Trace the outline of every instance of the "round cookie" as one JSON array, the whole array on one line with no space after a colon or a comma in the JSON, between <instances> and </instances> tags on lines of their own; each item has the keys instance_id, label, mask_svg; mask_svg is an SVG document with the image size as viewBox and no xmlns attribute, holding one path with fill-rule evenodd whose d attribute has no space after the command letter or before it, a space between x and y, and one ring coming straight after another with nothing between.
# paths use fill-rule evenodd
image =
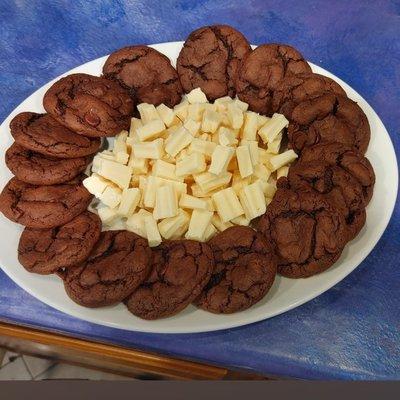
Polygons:
<instances>
[{"instance_id":1,"label":"round cookie","mask_svg":"<svg viewBox=\"0 0 400 400\"><path fill-rule=\"evenodd\" d=\"M64 159L59 159L34 152L23 147L14 142L13 145L6 151L5 158L6 165L10 170L19 180L36 185L53 185L69 181L83 172L89 163L91 158L87 157Z\"/></svg>"},{"instance_id":2,"label":"round cookie","mask_svg":"<svg viewBox=\"0 0 400 400\"><path fill-rule=\"evenodd\" d=\"M134 104L127 91L115 82L107 79L80 73L66 76L53 84L44 96L43 101L44 107L49 114L59 122L79 134L90 137L97 137L114 136L124 129L129 129L130 121L134 108Z\"/></svg>"},{"instance_id":3,"label":"round cookie","mask_svg":"<svg viewBox=\"0 0 400 400\"><path fill-rule=\"evenodd\" d=\"M326 92L320 96L302 102L295 106L290 114L286 116L289 120L288 134L289 144L298 154L305 148L320 143L328 143L337 142L348 146L364 154L367 149L370 138L370 128L367 117L357 103L344 96Z\"/></svg>"},{"instance_id":4,"label":"round cookie","mask_svg":"<svg viewBox=\"0 0 400 400\"><path fill-rule=\"evenodd\" d=\"M346 224L349 231L349 235L350 239L355 238L365 223L366 217L366 213L365 209L366 203L362 186L351 174L340 167L329 163L323 160L304 162L300 160L293 166L289 170L287 178L291 189L300 190L315 190L320 193L325 195L332 203L336 209L340 211L345 218Z\"/></svg>"},{"instance_id":5,"label":"round cookie","mask_svg":"<svg viewBox=\"0 0 400 400\"><path fill-rule=\"evenodd\" d=\"M129 46L116 51L111 54L106 61L103 67L103 73L106 78L116 81L123 87L127 89L136 103L147 103L157 105L163 103L168 106L172 107L180 102L183 91L176 71L171 64L169 58L156 50L146 46Z\"/></svg>"},{"instance_id":6,"label":"round cookie","mask_svg":"<svg viewBox=\"0 0 400 400\"><path fill-rule=\"evenodd\" d=\"M58 122L48 114L41 114L30 112L23 112L14 117L10 124L11 133L16 142L27 149L52 157L59 158L73 158L84 157L96 153L99 149L101 142L99 138L89 138L75 133Z\"/></svg>"},{"instance_id":7,"label":"round cookie","mask_svg":"<svg viewBox=\"0 0 400 400\"><path fill-rule=\"evenodd\" d=\"M306 191L296 191L280 187L277 191L265 214L258 220L258 229L274 247L278 260L278 271L281 275L291 278L305 278L320 273L333 265L340 256L345 245L349 239L345 221L343 215L322 195L316 192Z\"/></svg>"},{"instance_id":8,"label":"round cookie","mask_svg":"<svg viewBox=\"0 0 400 400\"><path fill-rule=\"evenodd\" d=\"M0 195L0 211L10 220L31 228L44 229L63 225L70 221L79 214L86 210L92 198L92 196L82 185L78 178L64 184L49 186L37 186L22 182L16 178L12 178L4 188Z\"/></svg>"},{"instance_id":9,"label":"round cookie","mask_svg":"<svg viewBox=\"0 0 400 400\"><path fill-rule=\"evenodd\" d=\"M236 81L236 89L239 99L249 104L249 109L264 115L271 116L273 112L272 97L280 81L296 74L311 72L311 68L300 53L291 46L280 44L265 44L258 47L245 57L241 64Z\"/></svg>"},{"instance_id":10,"label":"round cookie","mask_svg":"<svg viewBox=\"0 0 400 400\"><path fill-rule=\"evenodd\" d=\"M70 267L59 273L63 280L66 292L73 301L85 307L100 307L119 303L128 296L146 279L151 267L152 252L148 245L147 240L131 232L121 231L112 231L102 232L99 240L93 249L87 260L80 264Z\"/></svg>"},{"instance_id":11,"label":"round cookie","mask_svg":"<svg viewBox=\"0 0 400 400\"><path fill-rule=\"evenodd\" d=\"M319 96L324 93L333 93L346 96L345 92L338 83L328 77L314 73L303 73L290 76L280 81L277 86L273 94L272 103L273 111L278 112L286 116L290 117L291 114L295 106L304 101L310 100Z\"/></svg>"},{"instance_id":12,"label":"round cookie","mask_svg":"<svg viewBox=\"0 0 400 400\"><path fill-rule=\"evenodd\" d=\"M375 174L371 164L367 158L349 147L339 143L329 143L327 144L320 144L309 147L303 150L299 161L304 162L309 162L323 160L331 165L338 166L350 174L359 182L362 187L365 206L367 205L372 197L375 180Z\"/></svg>"},{"instance_id":13,"label":"round cookie","mask_svg":"<svg viewBox=\"0 0 400 400\"><path fill-rule=\"evenodd\" d=\"M190 240L165 241L153 251L153 265L151 274L143 284L127 298L125 302L130 312L143 319L152 320L173 315L187 307L199 294L210 278L214 263L213 255L211 249L207 244Z\"/></svg>"},{"instance_id":14,"label":"round cookie","mask_svg":"<svg viewBox=\"0 0 400 400\"><path fill-rule=\"evenodd\" d=\"M244 57L251 52L251 48L247 40L242 33L227 25L214 25L200 28L192 32L184 43L177 60L177 69L179 77L185 92L189 92L193 89L200 87L210 101L227 95L233 97L236 95L235 83L239 66Z\"/></svg>"},{"instance_id":15,"label":"round cookie","mask_svg":"<svg viewBox=\"0 0 400 400\"><path fill-rule=\"evenodd\" d=\"M262 235L249 227L241 226L235 226L229 228L213 237L208 243L212 248L216 264L210 280L193 304L209 312L227 314L247 309L262 299L270 289L275 279L277 268L275 256L269 244Z\"/></svg>"},{"instance_id":16,"label":"round cookie","mask_svg":"<svg viewBox=\"0 0 400 400\"><path fill-rule=\"evenodd\" d=\"M68 267L82 262L88 257L93 247L99 239L101 231L101 221L97 215L86 210L66 224L57 228L47 229L39 229L25 228L20 239L18 249L18 258L21 264L30 272L41 274L50 274L56 272L58 269Z\"/></svg>"}]
</instances>

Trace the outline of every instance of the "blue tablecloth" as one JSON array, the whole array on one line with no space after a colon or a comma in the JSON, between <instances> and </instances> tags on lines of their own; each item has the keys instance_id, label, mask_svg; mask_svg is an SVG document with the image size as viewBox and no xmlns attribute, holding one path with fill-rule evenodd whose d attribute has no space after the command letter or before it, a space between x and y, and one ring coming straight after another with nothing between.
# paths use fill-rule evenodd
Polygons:
<instances>
[{"instance_id":1,"label":"blue tablecloth","mask_svg":"<svg viewBox=\"0 0 400 400\"><path fill-rule=\"evenodd\" d=\"M243 31L252 43L275 42L289 43L300 49L306 58L332 72L350 84L371 104L385 122L399 155L400 87L400 5L399 1L300 1L296 0L276 1L248 0L171 1L165 0L148 1L120 0L89 1L1 0L0 5L0 119L4 119L23 99L49 80L75 66L106 54L124 45L182 40L195 28L209 23L228 23ZM127 332L87 323L56 311L33 298L0 272L0 319L82 337L229 367L249 370L261 373L315 379L400 379L400 274L399 261L400 239L400 209L398 200L395 211L387 230L375 249L356 271L325 294L299 308L269 320L241 328L212 333L189 335L159 335Z\"/></svg>"}]
</instances>

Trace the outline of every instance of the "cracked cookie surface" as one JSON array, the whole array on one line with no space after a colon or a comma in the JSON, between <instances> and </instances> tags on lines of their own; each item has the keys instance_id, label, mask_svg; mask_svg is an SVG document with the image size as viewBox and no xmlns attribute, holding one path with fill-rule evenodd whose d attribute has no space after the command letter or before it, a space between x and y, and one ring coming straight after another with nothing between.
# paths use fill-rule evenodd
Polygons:
<instances>
[{"instance_id":1,"label":"cracked cookie surface","mask_svg":"<svg viewBox=\"0 0 400 400\"><path fill-rule=\"evenodd\" d=\"M56 272L58 269L67 267L84 261L89 255L93 247L99 239L101 230L101 221L97 215L86 210L66 224L56 228L48 229L39 229L25 228L20 238L18 249L18 258L21 264L30 272L41 274L50 274Z\"/></svg>"},{"instance_id":2,"label":"cracked cookie surface","mask_svg":"<svg viewBox=\"0 0 400 400\"><path fill-rule=\"evenodd\" d=\"M48 156L32 151L21 146L14 142L13 145L6 151L5 158L6 165L10 170L19 180L36 185L50 185L57 184L69 181L84 171L92 157L85 157L65 159L61 159Z\"/></svg>"},{"instance_id":3,"label":"cracked cookie surface","mask_svg":"<svg viewBox=\"0 0 400 400\"><path fill-rule=\"evenodd\" d=\"M125 231L107 231L101 233L100 238L86 261L78 265L67 268L59 274L63 279L66 292L73 301L85 307L98 307L110 305L120 302L132 293L146 278L150 270L152 255L151 249L148 245L147 240L131 232Z\"/></svg>"},{"instance_id":4,"label":"cracked cookie surface","mask_svg":"<svg viewBox=\"0 0 400 400\"><path fill-rule=\"evenodd\" d=\"M101 143L99 138L89 138L75 133L58 122L48 114L40 114L32 112L22 112L13 118L10 124L11 133L15 141L20 145L30 150L49 156L57 158L73 158L82 157L93 154L97 152Z\"/></svg>"},{"instance_id":5,"label":"cracked cookie surface","mask_svg":"<svg viewBox=\"0 0 400 400\"><path fill-rule=\"evenodd\" d=\"M237 75L236 84L237 95L243 101L249 104L249 109L264 115L271 116L273 112L272 97L281 79L285 79L293 75L301 73L311 72L311 68L300 53L291 46L280 44L266 44L258 47L246 56L242 62Z\"/></svg>"},{"instance_id":6,"label":"cracked cookie surface","mask_svg":"<svg viewBox=\"0 0 400 400\"><path fill-rule=\"evenodd\" d=\"M20 224L28 227L41 229L50 228L63 225L68 222L81 213L86 210L93 196L83 187L78 178L64 184L49 186L42 186L32 185L21 181L16 178L12 178L4 188L0 195L0 211L9 219Z\"/></svg>"},{"instance_id":7,"label":"cracked cookie surface","mask_svg":"<svg viewBox=\"0 0 400 400\"><path fill-rule=\"evenodd\" d=\"M289 121L288 134L289 144L297 153L301 153L304 148L320 143L341 143L350 147L364 154L367 149L370 138L370 128L367 117L357 103L344 96L333 93L325 93L320 96L303 101L294 107L291 113L285 115Z\"/></svg>"},{"instance_id":8,"label":"cracked cookie surface","mask_svg":"<svg viewBox=\"0 0 400 400\"><path fill-rule=\"evenodd\" d=\"M44 107L49 114L59 122L79 134L90 137L99 137L114 136L122 130L129 129L130 123L130 119L133 113L134 104L127 91L121 87L118 83L104 78L81 73L76 74L72 74L62 78L51 86L44 96L43 103Z\"/></svg>"},{"instance_id":9,"label":"cracked cookie surface","mask_svg":"<svg viewBox=\"0 0 400 400\"><path fill-rule=\"evenodd\" d=\"M170 107L172 107L180 102L183 91L176 71L172 65L168 57L154 49L146 46L129 46L116 51L109 56L103 67L103 73L106 78L115 81L128 90L131 96L137 104L142 103L148 103L156 106L162 103Z\"/></svg>"},{"instance_id":10,"label":"cracked cookie surface","mask_svg":"<svg viewBox=\"0 0 400 400\"><path fill-rule=\"evenodd\" d=\"M210 280L194 303L198 307L214 313L231 313L247 309L262 299L267 293L273 284L277 270L276 259L271 247L262 235L249 227L238 226L227 229L219 233L208 242L212 249L215 259L215 266Z\"/></svg>"},{"instance_id":11,"label":"cracked cookie surface","mask_svg":"<svg viewBox=\"0 0 400 400\"><path fill-rule=\"evenodd\" d=\"M200 87L207 97L209 101L228 95L234 97L236 93L235 82L239 65L243 59L251 50L251 48L246 38L239 32L230 26L222 25L214 25L200 28L192 32L185 42L177 60L177 69L184 91L189 92L193 89Z\"/></svg>"},{"instance_id":12,"label":"cracked cookie surface","mask_svg":"<svg viewBox=\"0 0 400 400\"><path fill-rule=\"evenodd\" d=\"M207 244L190 240L165 241L159 246L153 249L153 262L152 271L144 283L126 299L125 303L130 312L141 318L151 320L171 316L186 308L199 294L210 278L214 263L212 251Z\"/></svg>"},{"instance_id":13,"label":"cracked cookie surface","mask_svg":"<svg viewBox=\"0 0 400 400\"><path fill-rule=\"evenodd\" d=\"M340 256L345 245L349 239L345 221L343 215L333 207L331 203L320 194L315 192L296 191L279 187L266 212L258 222L258 231L264 235L267 241L273 245L278 259L278 271L281 275L291 278L305 278L320 273L332 266Z\"/></svg>"}]
</instances>

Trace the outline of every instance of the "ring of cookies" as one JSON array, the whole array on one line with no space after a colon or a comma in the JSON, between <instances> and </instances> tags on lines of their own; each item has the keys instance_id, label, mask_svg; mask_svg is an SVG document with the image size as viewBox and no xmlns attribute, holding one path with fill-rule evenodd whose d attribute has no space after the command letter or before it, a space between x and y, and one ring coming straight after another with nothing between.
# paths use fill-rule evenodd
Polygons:
<instances>
[{"instance_id":1,"label":"ring of cookies","mask_svg":"<svg viewBox=\"0 0 400 400\"><path fill-rule=\"evenodd\" d=\"M73 301L85 307L103 307L123 302L131 313L140 318L151 320L175 315L190 304L208 312L226 314L247 310L266 296L277 274L290 278L306 278L325 271L337 261L347 243L358 235L366 220L366 207L372 196L375 178L372 166L364 155L369 144L370 128L365 114L334 80L314 73L299 51L285 44L262 44L253 51L244 35L226 24L199 28L189 35L180 52L175 70L166 56L147 46L130 46L113 52L104 63L102 77L79 73L67 76L54 83L46 93L42 102L47 113L22 112L10 122L10 131L15 141L5 154L6 165L14 175L0 194L0 210L8 219L24 226L18 248L18 260L27 271L38 274L55 274L63 281L66 292ZM102 149L103 137L115 137L113 149Z\"/></svg>"}]
</instances>

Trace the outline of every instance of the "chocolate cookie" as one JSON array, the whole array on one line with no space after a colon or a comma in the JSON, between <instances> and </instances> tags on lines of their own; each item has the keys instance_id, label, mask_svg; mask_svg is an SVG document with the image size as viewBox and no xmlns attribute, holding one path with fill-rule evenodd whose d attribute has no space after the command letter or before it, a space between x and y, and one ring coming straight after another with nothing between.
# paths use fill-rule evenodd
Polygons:
<instances>
[{"instance_id":1,"label":"chocolate cookie","mask_svg":"<svg viewBox=\"0 0 400 400\"><path fill-rule=\"evenodd\" d=\"M22 182L16 178L12 178L7 184L0 195L0 210L8 219L31 228L45 229L63 225L70 221L79 214L86 210L92 198L92 196L76 178L68 183L51 186L37 186Z\"/></svg>"},{"instance_id":2,"label":"chocolate cookie","mask_svg":"<svg viewBox=\"0 0 400 400\"><path fill-rule=\"evenodd\" d=\"M313 99L320 96L325 93L333 93L345 96L347 95L340 85L330 78L325 76L313 73L303 73L290 76L280 81L277 86L273 94L273 111L281 113L289 118L295 106L302 102Z\"/></svg>"},{"instance_id":3,"label":"chocolate cookie","mask_svg":"<svg viewBox=\"0 0 400 400\"><path fill-rule=\"evenodd\" d=\"M189 240L177 240L164 242L153 250L153 265L151 274L141 286L126 299L126 304L130 312L141 318L151 320L173 315L184 309L188 305L197 297L210 278L214 263L212 251L207 244Z\"/></svg>"},{"instance_id":4,"label":"chocolate cookie","mask_svg":"<svg viewBox=\"0 0 400 400\"><path fill-rule=\"evenodd\" d=\"M23 112L14 117L10 124L11 133L16 142L22 146L38 153L57 158L73 158L84 157L96 153L100 146L101 142L99 138L90 138L79 135L62 125L48 114L41 114L30 112Z\"/></svg>"},{"instance_id":5,"label":"chocolate cookie","mask_svg":"<svg viewBox=\"0 0 400 400\"><path fill-rule=\"evenodd\" d=\"M14 143L6 152L5 159L6 165L10 170L19 180L36 185L53 185L69 181L85 170L91 159L90 157L85 157L66 159L59 159L34 152Z\"/></svg>"},{"instance_id":6,"label":"chocolate cookie","mask_svg":"<svg viewBox=\"0 0 400 400\"><path fill-rule=\"evenodd\" d=\"M131 232L125 231L108 231L101 233L99 240L93 249L88 259L81 264L67 268L59 274L63 279L66 292L73 301L85 307L101 307L118 303L131 294L145 279L150 271L152 254L151 250L146 240Z\"/></svg>"},{"instance_id":7,"label":"chocolate cookie","mask_svg":"<svg viewBox=\"0 0 400 400\"><path fill-rule=\"evenodd\" d=\"M315 161L303 162L300 161L290 168L287 179L291 188L297 190L315 190L320 193L325 195L328 199L344 216L349 233L349 237L352 239L357 235L365 223L366 217L366 213L365 209L366 203L362 185L348 172L339 166L321 160Z\"/></svg>"},{"instance_id":8,"label":"chocolate cookie","mask_svg":"<svg viewBox=\"0 0 400 400\"><path fill-rule=\"evenodd\" d=\"M302 102L295 106L290 114L285 116L289 119L288 136L289 144L296 152L300 153L305 148L320 143L328 143L337 142L347 145L364 154L367 149L370 138L370 128L367 117L357 103L344 96L331 93L325 93L320 96Z\"/></svg>"},{"instance_id":9,"label":"chocolate cookie","mask_svg":"<svg viewBox=\"0 0 400 400\"><path fill-rule=\"evenodd\" d=\"M311 68L300 53L291 46L278 44L265 44L258 47L246 56L241 64L236 81L236 88L238 97L243 101L249 104L249 109L256 112L269 116L273 114L273 109L272 100L274 92L281 80L297 74L311 72Z\"/></svg>"},{"instance_id":10,"label":"chocolate cookie","mask_svg":"<svg viewBox=\"0 0 400 400\"><path fill-rule=\"evenodd\" d=\"M25 228L20 239L18 249L18 258L21 264L30 272L41 274L50 274L55 272L59 269L80 263L88 257L93 247L99 239L101 230L101 221L97 215L86 210L66 224L57 228L47 229L39 229Z\"/></svg>"},{"instance_id":11,"label":"chocolate cookie","mask_svg":"<svg viewBox=\"0 0 400 400\"><path fill-rule=\"evenodd\" d=\"M216 264L210 280L194 303L199 307L210 312L227 314L247 309L262 299L269 290L274 281L277 269L276 258L269 244L262 235L249 227L241 226L235 226L229 228L213 237L209 242L214 254Z\"/></svg>"},{"instance_id":12,"label":"chocolate cookie","mask_svg":"<svg viewBox=\"0 0 400 400\"><path fill-rule=\"evenodd\" d=\"M236 93L235 82L239 66L244 57L252 50L244 35L228 25L214 25L200 28L191 33L185 42L177 60L177 68L178 74L185 92L189 92L193 89L200 87L207 96L209 102L227 95L234 97Z\"/></svg>"},{"instance_id":13,"label":"chocolate cookie","mask_svg":"<svg viewBox=\"0 0 400 400\"><path fill-rule=\"evenodd\" d=\"M296 191L279 187L266 212L260 219L258 223L258 229L266 238L268 242L275 246L275 250L278 257L278 271L281 275L291 278L305 278L321 272L329 268L340 256L345 245L349 239L347 232L346 223L342 214L322 195L316 192L306 191Z\"/></svg>"},{"instance_id":14,"label":"chocolate cookie","mask_svg":"<svg viewBox=\"0 0 400 400\"><path fill-rule=\"evenodd\" d=\"M103 67L103 73L106 78L117 81L120 85L128 90L131 96L137 104L142 103L147 103L157 105L163 103L170 107L172 107L181 101L182 91L182 87L176 71L171 64L169 58L156 50L146 46L130 46L118 50L110 55Z\"/></svg>"},{"instance_id":15,"label":"chocolate cookie","mask_svg":"<svg viewBox=\"0 0 400 400\"><path fill-rule=\"evenodd\" d=\"M130 119L133 113L134 104L127 91L115 82L103 78L80 73L67 76L54 83L46 93L43 99L43 103L44 107L49 114L59 122L77 133L85 136L94 137L114 136L122 130L129 128L130 123Z\"/></svg>"}]
</instances>

